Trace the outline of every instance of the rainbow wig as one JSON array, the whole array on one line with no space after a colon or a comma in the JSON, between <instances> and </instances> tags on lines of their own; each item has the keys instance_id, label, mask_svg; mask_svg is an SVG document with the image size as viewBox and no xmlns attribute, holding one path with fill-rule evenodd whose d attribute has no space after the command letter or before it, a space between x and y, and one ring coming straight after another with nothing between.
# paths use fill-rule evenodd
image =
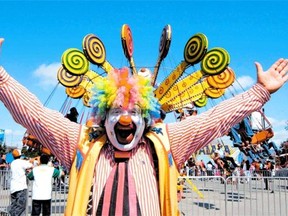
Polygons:
<instances>
[{"instance_id":1,"label":"rainbow wig","mask_svg":"<svg viewBox=\"0 0 288 216\"><path fill-rule=\"evenodd\" d=\"M123 68L119 70L115 69L108 73L107 77L103 77L101 81L96 83L92 89L92 92L89 104L93 107L93 111L92 115L99 117L103 120L106 115L106 111L113 107L122 107L122 109L132 109L136 104L140 107L142 111L142 116L148 120L148 125L152 124L154 119L160 119L160 105L157 100L154 96L153 90L150 79L144 77L136 74L129 76L128 68Z\"/></svg>"}]
</instances>

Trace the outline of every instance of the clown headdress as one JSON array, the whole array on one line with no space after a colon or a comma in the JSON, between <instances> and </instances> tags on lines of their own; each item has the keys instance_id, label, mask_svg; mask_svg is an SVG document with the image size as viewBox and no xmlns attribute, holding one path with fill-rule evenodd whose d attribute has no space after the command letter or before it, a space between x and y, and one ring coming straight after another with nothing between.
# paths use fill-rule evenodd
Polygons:
<instances>
[{"instance_id":1,"label":"clown headdress","mask_svg":"<svg viewBox=\"0 0 288 216\"><path fill-rule=\"evenodd\" d=\"M209 98L219 98L225 93L225 89L231 85L235 79L234 71L228 66L230 62L230 57L227 51L220 47L215 47L208 50L208 39L203 33L197 33L190 38L187 42L184 49L184 57L176 67L167 75L165 79L156 83L157 76L160 71L161 62L165 59L168 53L172 37L172 31L170 25L166 25L162 31L159 48L159 55L155 65L151 74L147 73L146 69L140 69L144 75L150 79L145 79L137 74L137 70L133 58L133 49L134 49L131 30L128 25L124 24L121 30L121 39L123 51L125 56L129 62L129 68L116 69L110 64L106 58L106 54L105 47L101 40L94 34L89 34L84 37L82 44L82 50L75 48L70 48L65 51L62 56L62 65L59 70L57 77L60 83L65 86L67 95L72 98L82 98L84 106L93 107L93 115L104 117L106 111L112 107L120 106L124 109L129 109L135 105L139 105L142 110L143 117L152 119L160 117L160 110L167 113L183 109L187 104L191 104L196 107L202 107L206 105ZM90 69L90 64L97 65L97 70L100 68L107 72L102 74ZM196 64L200 64L200 69L190 72L185 72L191 65L195 69Z\"/></svg>"},{"instance_id":2,"label":"clown headdress","mask_svg":"<svg viewBox=\"0 0 288 216\"><path fill-rule=\"evenodd\" d=\"M121 69L115 69L108 73L107 77L103 77L91 88L91 94L90 103L93 108L93 114L99 117L104 118L107 110L113 107L120 107L123 109L132 109L136 104L140 107L142 111L142 116L147 119L148 119L150 123L152 119L156 119L160 118L160 105L155 97L153 93L154 89L151 84L151 80L142 76L135 74L129 76L129 68L123 68Z\"/></svg>"}]
</instances>

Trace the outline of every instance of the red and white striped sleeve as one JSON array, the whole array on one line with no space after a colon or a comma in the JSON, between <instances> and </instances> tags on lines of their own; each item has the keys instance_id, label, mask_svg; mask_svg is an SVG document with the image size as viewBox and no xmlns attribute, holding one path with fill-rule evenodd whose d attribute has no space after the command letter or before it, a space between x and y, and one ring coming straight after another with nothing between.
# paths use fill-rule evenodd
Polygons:
<instances>
[{"instance_id":1,"label":"red and white striped sleeve","mask_svg":"<svg viewBox=\"0 0 288 216\"><path fill-rule=\"evenodd\" d=\"M222 102L213 108L196 116L192 116L180 122L167 124L167 128L173 157L178 167L182 165L191 155L193 153L207 145L213 140L222 136L228 132L230 128L254 111L259 110L270 98L270 94L261 84L255 84L250 90Z\"/></svg>"},{"instance_id":2,"label":"red and white striped sleeve","mask_svg":"<svg viewBox=\"0 0 288 216\"><path fill-rule=\"evenodd\" d=\"M11 114L14 120L28 130L28 132L36 136L43 145L51 150L54 155L69 169L71 166L76 144L77 144L80 132L81 125L73 122L63 116L60 112L49 109L43 106L43 105L37 98L37 97L30 92L23 86L8 74L3 67L0 67L0 99Z\"/></svg>"}]
</instances>

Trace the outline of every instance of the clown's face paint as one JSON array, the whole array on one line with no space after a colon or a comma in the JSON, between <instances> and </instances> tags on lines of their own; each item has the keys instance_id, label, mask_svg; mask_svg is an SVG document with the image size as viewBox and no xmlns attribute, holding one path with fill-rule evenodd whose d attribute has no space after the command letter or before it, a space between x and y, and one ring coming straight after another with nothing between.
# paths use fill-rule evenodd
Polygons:
<instances>
[{"instance_id":1,"label":"clown's face paint","mask_svg":"<svg viewBox=\"0 0 288 216\"><path fill-rule=\"evenodd\" d=\"M105 125L107 135L113 146L119 150L124 151L128 151L134 148L138 143L143 134L145 127L145 122L141 114L141 110L137 105L132 109L128 110L124 110L121 108L111 108L108 113L106 118Z\"/></svg>"}]
</instances>

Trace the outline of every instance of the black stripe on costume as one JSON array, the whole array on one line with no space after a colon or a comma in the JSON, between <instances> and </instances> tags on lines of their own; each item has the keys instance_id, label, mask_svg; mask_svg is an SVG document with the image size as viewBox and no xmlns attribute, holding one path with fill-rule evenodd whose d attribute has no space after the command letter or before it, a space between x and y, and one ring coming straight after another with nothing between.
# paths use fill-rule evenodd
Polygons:
<instances>
[{"instance_id":1,"label":"black stripe on costume","mask_svg":"<svg viewBox=\"0 0 288 216\"><path fill-rule=\"evenodd\" d=\"M123 215L130 215L129 208L129 195L128 180L128 162L125 162L125 173L124 188L124 192L123 207Z\"/></svg>"},{"instance_id":2,"label":"black stripe on costume","mask_svg":"<svg viewBox=\"0 0 288 216\"><path fill-rule=\"evenodd\" d=\"M104 198L105 187L104 187L99 201L97 209L96 215L102 215L103 204Z\"/></svg>"},{"instance_id":3,"label":"black stripe on costume","mask_svg":"<svg viewBox=\"0 0 288 216\"><path fill-rule=\"evenodd\" d=\"M117 193L118 180L119 172L118 174L119 170L119 166L118 165L120 164L117 164L117 167L113 182L113 184L111 194L110 206L109 211L109 215L114 216L115 214L116 205Z\"/></svg>"}]
</instances>

